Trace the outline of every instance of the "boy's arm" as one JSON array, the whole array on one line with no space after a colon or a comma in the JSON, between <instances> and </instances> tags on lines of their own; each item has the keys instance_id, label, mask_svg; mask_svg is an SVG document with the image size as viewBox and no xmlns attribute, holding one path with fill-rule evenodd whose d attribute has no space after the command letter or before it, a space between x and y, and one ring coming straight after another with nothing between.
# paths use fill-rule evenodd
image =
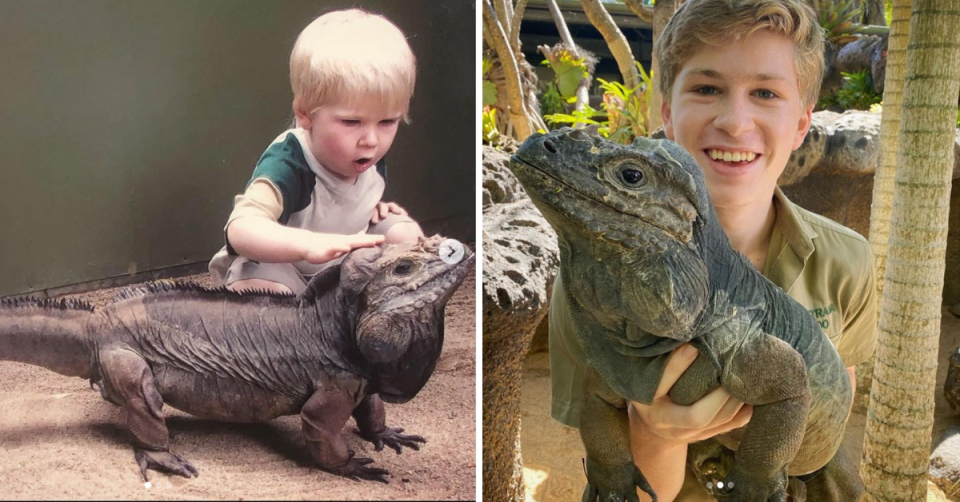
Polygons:
<instances>
[{"instance_id":1,"label":"boy's arm","mask_svg":"<svg viewBox=\"0 0 960 502\"><path fill-rule=\"evenodd\" d=\"M373 246L383 242L383 236L362 234L346 235L317 233L302 229L286 227L277 222L283 207L279 192L267 181L258 178L252 182L243 195L239 197L226 226L226 235L229 245L239 254L250 259L272 263L291 263L305 260L311 263L323 263L337 258L355 248Z\"/></svg>"},{"instance_id":2,"label":"boy's arm","mask_svg":"<svg viewBox=\"0 0 960 502\"><path fill-rule=\"evenodd\" d=\"M684 345L674 351L667 363L661 380L651 405L632 403L629 410L632 448L634 461L641 470L661 500L672 501L680 491L686 472L687 445L744 426L750 419L753 408L732 397L721 387L714 390L690 406L685 406L674 404L667 394L674 384L693 363L697 356L696 349L689 345ZM641 501L649 501L650 497L638 490Z\"/></svg>"}]
</instances>

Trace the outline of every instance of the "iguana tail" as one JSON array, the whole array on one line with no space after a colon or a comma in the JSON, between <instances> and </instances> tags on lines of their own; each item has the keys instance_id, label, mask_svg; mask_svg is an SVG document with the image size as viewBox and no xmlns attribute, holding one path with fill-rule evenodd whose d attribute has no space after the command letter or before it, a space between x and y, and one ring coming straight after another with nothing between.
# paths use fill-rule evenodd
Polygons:
<instances>
[{"instance_id":1,"label":"iguana tail","mask_svg":"<svg viewBox=\"0 0 960 502\"><path fill-rule=\"evenodd\" d=\"M15 361L40 366L63 375L90 378L94 373L92 345L87 334L87 328L93 319L93 308L87 303L71 300L17 298L0 300L0 360Z\"/></svg>"}]
</instances>

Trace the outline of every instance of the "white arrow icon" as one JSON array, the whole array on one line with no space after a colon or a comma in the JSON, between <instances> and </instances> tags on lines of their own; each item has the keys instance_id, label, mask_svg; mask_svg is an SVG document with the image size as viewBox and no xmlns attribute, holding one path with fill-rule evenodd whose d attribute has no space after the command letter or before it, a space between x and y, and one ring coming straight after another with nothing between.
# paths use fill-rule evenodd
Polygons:
<instances>
[{"instance_id":1,"label":"white arrow icon","mask_svg":"<svg viewBox=\"0 0 960 502\"><path fill-rule=\"evenodd\" d=\"M464 247L459 241L452 239L447 239L441 243L438 250L438 254L441 260L446 263L451 265L459 263L463 259L464 253Z\"/></svg>"}]
</instances>

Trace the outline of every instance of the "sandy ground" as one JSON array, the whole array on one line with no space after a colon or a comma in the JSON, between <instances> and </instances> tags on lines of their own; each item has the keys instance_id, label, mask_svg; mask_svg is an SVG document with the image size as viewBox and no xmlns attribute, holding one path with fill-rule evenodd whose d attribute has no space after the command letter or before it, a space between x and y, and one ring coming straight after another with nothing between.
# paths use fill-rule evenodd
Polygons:
<instances>
[{"instance_id":1,"label":"sandy ground","mask_svg":"<svg viewBox=\"0 0 960 502\"><path fill-rule=\"evenodd\" d=\"M386 405L388 425L425 436L429 442L418 451L405 450L401 456L388 448L379 452L355 434L352 419L345 429L349 447L390 472L388 485L370 481L356 482L318 470L305 447L298 416L285 417L261 424L231 424L200 420L165 406L172 450L182 455L200 470L200 477L191 479L150 471L151 487L146 488L134 458L120 409L106 402L83 380L65 377L34 366L0 361L0 499L281 499L396 500L400 499L471 500L476 497L476 358L475 275L473 271L447 305L444 349L434 375L417 397L403 405ZM103 290L76 296L101 306L113 293ZM203 283L205 276L193 276Z\"/></svg>"},{"instance_id":2,"label":"sandy ground","mask_svg":"<svg viewBox=\"0 0 960 502\"><path fill-rule=\"evenodd\" d=\"M562 425L550 417L550 391L548 354L544 352L528 355L525 361L522 386L521 421L521 438L527 501L552 502L579 500L586 480L581 461L583 451L577 430ZM951 410L944 398L942 392L948 366L947 360L960 343L960 319L943 309L936 394L935 421L932 436L934 449L948 427L960 425L960 412ZM856 459L861 457L865 416L854 412L848 422L844 443ZM946 498L931 482L928 502L945 500L960 501L958 497Z\"/></svg>"}]
</instances>

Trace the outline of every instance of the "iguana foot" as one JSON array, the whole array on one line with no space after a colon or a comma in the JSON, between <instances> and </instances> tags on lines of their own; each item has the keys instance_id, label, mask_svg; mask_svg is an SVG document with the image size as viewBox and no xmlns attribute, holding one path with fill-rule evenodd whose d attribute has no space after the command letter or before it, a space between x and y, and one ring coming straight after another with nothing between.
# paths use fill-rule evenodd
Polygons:
<instances>
[{"instance_id":1,"label":"iguana foot","mask_svg":"<svg viewBox=\"0 0 960 502\"><path fill-rule=\"evenodd\" d=\"M723 483L723 487L718 484L715 494L717 499L724 502L786 502L788 482L786 473L775 473L768 478L749 476L734 471Z\"/></svg>"},{"instance_id":2,"label":"iguana foot","mask_svg":"<svg viewBox=\"0 0 960 502\"><path fill-rule=\"evenodd\" d=\"M385 478L389 473L387 470L376 467L367 467L367 465L375 461L371 458L355 457L355 452L348 449L349 459L344 465L328 469L329 471L356 481L363 479L381 482L387 484L390 482Z\"/></svg>"},{"instance_id":3,"label":"iguana foot","mask_svg":"<svg viewBox=\"0 0 960 502\"><path fill-rule=\"evenodd\" d=\"M657 502L658 498L641 472L632 462L621 466L607 466L596 463L588 457L587 462L587 473L588 483L584 490L581 502L639 502L637 491L638 487L651 496L652 502Z\"/></svg>"},{"instance_id":4,"label":"iguana foot","mask_svg":"<svg viewBox=\"0 0 960 502\"><path fill-rule=\"evenodd\" d=\"M140 449L136 449L135 457L141 471L144 481L149 481L147 474L148 469L168 472L189 478L198 476L200 472L180 455L166 451L155 451Z\"/></svg>"},{"instance_id":5,"label":"iguana foot","mask_svg":"<svg viewBox=\"0 0 960 502\"><path fill-rule=\"evenodd\" d=\"M361 433L361 437L373 443L376 451L381 451L385 445L395 450L397 454L402 454L402 446L406 446L414 450L419 450L419 443L427 443L424 437L417 435L402 435L403 428L391 428L387 427L381 432L368 435Z\"/></svg>"}]
</instances>

